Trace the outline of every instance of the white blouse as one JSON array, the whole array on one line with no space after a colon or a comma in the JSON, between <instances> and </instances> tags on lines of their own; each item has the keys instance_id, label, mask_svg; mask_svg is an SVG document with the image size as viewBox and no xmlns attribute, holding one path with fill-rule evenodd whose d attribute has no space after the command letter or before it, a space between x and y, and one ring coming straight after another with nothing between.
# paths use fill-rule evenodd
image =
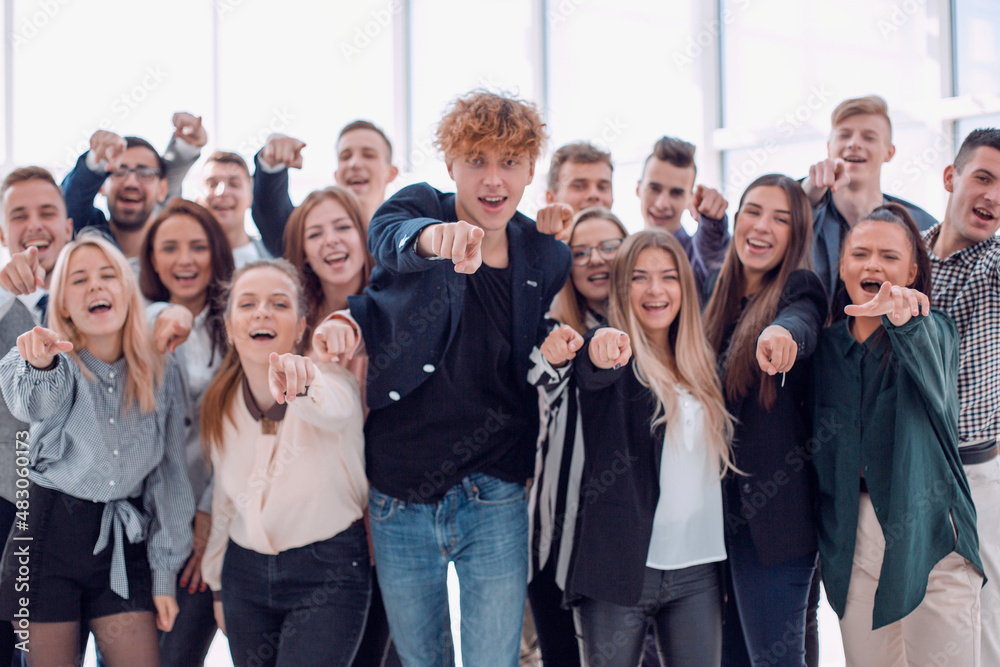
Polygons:
<instances>
[{"instance_id":1,"label":"white blouse","mask_svg":"<svg viewBox=\"0 0 1000 667\"><path fill-rule=\"evenodd\" d=\"M706 443L704 410L702 404L684 388L678 387L676 424L668 425L662 450L660 470L660 494L655 513L647 560L647 567L663 570L674 570L726 559L721 483L717 459L711 453Z\"/></svg>"}]
</instances>

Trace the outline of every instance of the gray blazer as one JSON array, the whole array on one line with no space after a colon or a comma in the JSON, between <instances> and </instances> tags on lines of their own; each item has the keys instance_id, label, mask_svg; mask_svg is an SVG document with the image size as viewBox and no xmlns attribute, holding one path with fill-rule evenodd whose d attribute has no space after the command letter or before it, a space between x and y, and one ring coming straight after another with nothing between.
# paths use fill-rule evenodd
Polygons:
<instances>
[{"instance_id":1,"label":"gray blazer","mask_svg":"<svg viewBox=\"0 0 1000 667\"><path fill-rule=\"evenodd\" d=\"M28 431L28 424L20 421L11 415L2 396L0 396L0 497L13 503L15 499L15 481L17 477L15 467L17 431ZM8 309L0 318L0 350L4 353L15 346L17 337L33 328L35 323L30 312L18 298L11 298Z\"/></svg>"}]
</instances>

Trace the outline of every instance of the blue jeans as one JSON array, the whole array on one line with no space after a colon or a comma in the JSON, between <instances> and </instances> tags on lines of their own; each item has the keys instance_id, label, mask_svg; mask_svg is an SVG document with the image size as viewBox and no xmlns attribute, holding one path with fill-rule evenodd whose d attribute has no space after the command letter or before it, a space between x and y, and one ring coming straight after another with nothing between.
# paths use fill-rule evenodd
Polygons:
<instances>
[{"instance_id":1,"label":"blue jeans","mask_svg":"<svg viewBox=\"0 0 1000 667\"><path fill-rule=\"evenodd\" d=\"M452 667L454 656L448 605L447 564L454 561L459 580L463 664L467 667L517 667L526 594L528 517L525 485L500 480L484 474L473 474L447 491L443 499L434 504L408 503L371 489L369 497L371 532L379 580L392 636L403 665L407 667Z\"/></svg>"},{"instance_id":2,"label":"blue jeans","mask_svg":"<svg viewBox=\"0 0 1000 667\"><path fill-rule=\"evenodd\" d=\"M648 625L652 623L661 665L698 667L719 665L721 656L722 615L718 562L673 570L659 570L646 567L641 597L633 607L584 598L573 609L584 664L590 667L633 667L640 664L643 657ZM613 570L607 576L614 576Z\"/></svg>"},{"instance_id":3,"label":"blue jeans","mask_svg":"<svg viewBox=\"0 0 1000 667\"><path fill-rule=\"evenodd\" d=\"M734 667L745 664L748 656L752 667L805 667L805 637L807 600L816 563L816 553L767 567L759 562L749 531L741 531L727 541L728 565L734 594L727 603L736 605L740 625L730 628L725 633L723 666ZM741 635L746 647L736 645Z\"/></svg>"},{"instance_id":4,"label":"blue jeans","mask_svg":"<svg viewBox=\"0 0 1000 667\"><path fill-rule=\"evenodd\" d=\"M330 667L350 665L361 639L371 595L371 568L363 522L359 520L333 538L267 556L244 548L229 540L222 570L222 602L231 655L236 666Z\"/></svg>"}]
</instances>

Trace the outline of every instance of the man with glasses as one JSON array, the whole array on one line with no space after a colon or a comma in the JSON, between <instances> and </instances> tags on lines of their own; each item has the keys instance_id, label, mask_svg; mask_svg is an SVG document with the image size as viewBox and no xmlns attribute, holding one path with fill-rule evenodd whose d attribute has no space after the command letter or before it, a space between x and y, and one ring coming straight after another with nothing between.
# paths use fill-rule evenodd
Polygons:
<instances>
[{"instance_id":1,"label":"man with glasses","mask_svg":"<svg viewBox=\"0 0 1000 667\"><path fill-rule=\"evenodd\" d=\"M176 129L166 152L162 158L149 142L137 137L123 137L106 130L98 130L90 138L90 150L83 154L62 183L69 217L73 219L75 233L86 227L94 227L109 232L138 274L138 258L146 229L155 217L159 206L170 196L179 196L183 177L200 155L200 148L207 143L207 135L199 118L187 113L178 113L172 118ZM99 192L106 196L109 218L94 205L94 199Z\"/></svg>"}]
</instances>

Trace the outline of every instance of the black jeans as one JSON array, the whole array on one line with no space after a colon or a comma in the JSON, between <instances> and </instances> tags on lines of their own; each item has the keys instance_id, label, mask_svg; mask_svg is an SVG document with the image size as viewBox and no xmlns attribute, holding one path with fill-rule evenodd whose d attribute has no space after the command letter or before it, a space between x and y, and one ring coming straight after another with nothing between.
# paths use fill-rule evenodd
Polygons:
<instances>
[{"instance_id":1,"label":"black jeans","mask_svg":"<svg viewBox=\"0 0 1000 667\"><path fill-rule=\"evenodd\" d=\"M642 594L635 606L624 606L585 598L573 610L585 663L590 667L633 667L641 661L648 622L652 621L662 664L674 667L719 665L721 658L722 616L718 562L665 571L646 568Z\"/></svg>"},{"instance_id":2,"label":"black jeans","mask_svg":"<svg viewBox=\"0 0 1000 667\"><path fill-rule=\"evenodd\" d=\"M364 526L360 520L332 538L272 555L265 555L240 547L230 539L222 568L222 604L232 657L236 666L321 667L346 667L351 664L361 639L371 595L371 567Z\"/></svg>"},{"instance_id":3,"label":"black jeans","mask_svg":"<svg viewBox=\"0 0 1000 667\"><path fill-rule=\"evenodd\" d=\"M555 557L550 557L544 568L536 572L528 586L528 595L534 619L542 661L546 666L565 667L580 667L580 653L572 612L562 608L563 592L555 582Z\"/></svg>"}]
</instances>

